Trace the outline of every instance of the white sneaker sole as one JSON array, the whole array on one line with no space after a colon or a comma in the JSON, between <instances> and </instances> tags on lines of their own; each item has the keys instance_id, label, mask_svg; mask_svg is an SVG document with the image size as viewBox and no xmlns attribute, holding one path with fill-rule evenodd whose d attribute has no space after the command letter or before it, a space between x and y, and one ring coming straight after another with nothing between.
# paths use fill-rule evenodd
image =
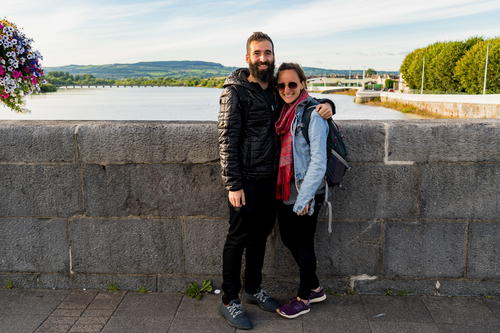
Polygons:
<instances>
[{"instance_id":1,"label":"white sneaker sole","mask_svg":"<svg viewBox=\"0 0 500 333\"><path fill-rule=\"evenodd\" d=\"M309 300L310 303L318 303L323 301L326 300L327 296L326 298L326 294L325 294L320 297L314 298Z\"/></svg>"},{"instance_id":2,"label":"white sneaker sole","mask_svg":"<svg viewBox=\"0 0 500 333\"><path fill-rule=\"evenodd\" d=\"M310 312L310 309L304 310L294 315L288 315L283 313L277 309L276 312L283 317L290 319L292 319L300 316L309 312Z\"/></svg>"}]
</instances>

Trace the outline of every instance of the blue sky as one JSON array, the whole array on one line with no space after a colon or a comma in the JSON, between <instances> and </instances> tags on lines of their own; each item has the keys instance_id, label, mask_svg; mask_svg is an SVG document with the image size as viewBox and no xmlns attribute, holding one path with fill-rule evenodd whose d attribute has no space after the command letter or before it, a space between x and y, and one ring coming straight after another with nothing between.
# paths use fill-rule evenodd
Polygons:
<instances>
[{"instance_id":1,"label":"blue sky","mask_svg":"<svg viewBox=\"0 0 500 333\"><path fill-rule=\"evenodd\" d=\"M159 0L145 1L123 0L92 0L84 1L62 0L2 0L0 15L22 27L24 32L35 40L34 46L44 55L44 66L56 66L72 64L101 64L167 60L200 60L217 62L227 66L244 66L245 44L247 37L254 31L264 31L274 39L277 62L292 61L308 66L335 69L359 69L372 67L378 70L398 70L405 55L414 49L437 41L462 40L472 36L500 37L500 0L396 0L262 1L258 0L236 1L195 1Z\"/></svg>"}]
</instances>

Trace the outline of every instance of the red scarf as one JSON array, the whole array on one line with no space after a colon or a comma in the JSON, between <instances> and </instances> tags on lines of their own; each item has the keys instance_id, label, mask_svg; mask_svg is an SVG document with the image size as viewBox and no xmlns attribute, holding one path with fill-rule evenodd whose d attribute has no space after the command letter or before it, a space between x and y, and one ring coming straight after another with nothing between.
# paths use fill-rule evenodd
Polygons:
<instances>
[{"instance_id":1,"label":"red scarf","mask_svg":"<svg viewBox=\"0 0 500 333\"><path fill-rule=\"evenodd\" d=\"M288 200L290 195L290 184L294 177L293 164L293 146L292 141L291 126L296 110L297 105L304 100L309 97L307 91L303 90L297 99L293 104L285 104L282 109L278 120L275 125L276 132L281 143L281 147L279 163L278 174L276 197L279 200Z\"/></svg>"}]
</instances>

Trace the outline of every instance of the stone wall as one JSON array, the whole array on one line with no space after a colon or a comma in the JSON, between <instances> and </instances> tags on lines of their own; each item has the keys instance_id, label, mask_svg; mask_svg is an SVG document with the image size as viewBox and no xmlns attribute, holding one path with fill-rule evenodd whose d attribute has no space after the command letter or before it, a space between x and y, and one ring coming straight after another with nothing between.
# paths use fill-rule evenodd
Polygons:
<instances>
[{"instance_id":1,"label":"stone wall","mask_svg":"<svg viewBox=\"0 0 500 333\"><path fill-rule=\"evenodd\" d=\"M212 122L79 122L57 121L0 121L0 288L10 279L19 288L103 288L114 282L124 289L136 289L141 286L154 291L182 290L187 282L210 278L220 286L221 254L227 226L226 194L221 185L216 144L216 124ZM339 292L353 287L363 293L382 293L387 289L429 294L500 294L500 120L432 121L338 121L345 133L353 167L346 177L346 190L335 190L333 234L328 234L326 220L322 218L317 231L318 272L323 284ZM297 271L294 262L274 231L268 242L264 283L268 289L295 289Z\"/></svg>"},{"instance_id":2,"label":"stone wall","mask_svg":"<svg viewBox=\"0 0 500 333\"><path fill-rule=\"evenodd\" d=\"M500 119L500 95L439 95L392 93L386 92L380 92L380 100L387 101L398 102L415 106L418 108L439 116L470 119L473 118L491 118Z\"/></svg>"}]
</instances>

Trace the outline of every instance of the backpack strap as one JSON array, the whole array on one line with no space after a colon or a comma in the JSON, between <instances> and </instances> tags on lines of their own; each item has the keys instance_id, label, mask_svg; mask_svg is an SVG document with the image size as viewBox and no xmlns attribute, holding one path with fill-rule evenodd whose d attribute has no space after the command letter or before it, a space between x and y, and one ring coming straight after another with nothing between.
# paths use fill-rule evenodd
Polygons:
<instances>
[{"instance_id":1,"label":"backpack strap","mask_svg":"<svg viewBox=\"0 0 500 333\"><path fill-rule=\"evenodd\" d=\"M309 146L310 144L310 143L308 131L311 115L312 111L315 109L315 105L314 105L307 108L303 111L302 120L302 128L301 128L303 136L308 144Z\"/></svg>"}]
</instances>

